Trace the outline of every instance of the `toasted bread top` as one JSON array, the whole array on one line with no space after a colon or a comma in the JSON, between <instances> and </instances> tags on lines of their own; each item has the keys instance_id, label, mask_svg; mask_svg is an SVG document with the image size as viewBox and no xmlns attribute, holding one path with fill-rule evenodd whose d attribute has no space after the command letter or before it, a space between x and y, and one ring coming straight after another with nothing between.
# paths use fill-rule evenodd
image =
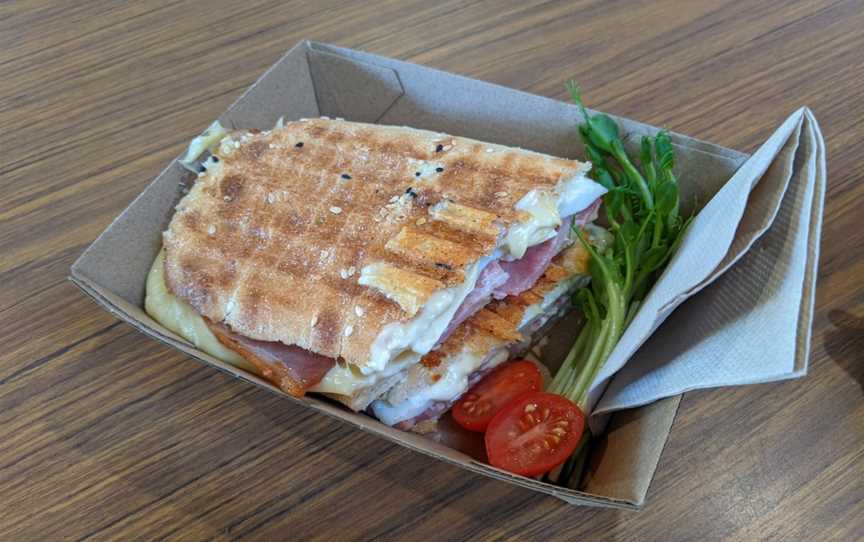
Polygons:
<instances>
[{"instance_id":1,"label":"toasted bread top","mask_svg":"<svg viewBox=\"0 0 864 542\"><path fill-rule=\"evenodd\" d=\"M411 320L435 292L463 282L467 267L493 252L503 231L529 218L513 206L532 189L551 189L587 169L583 163L458 137L409 128L372 125L325 119L291 122L268 133L235 132L221 142L188 194L180 201L164 237L166 282L171 292L191 304L200 314L250 338L291 344L363 367L378 334L390 323ZM357 282L363 269L375 271L365 286Z\"/></svg>"}]
</instances>

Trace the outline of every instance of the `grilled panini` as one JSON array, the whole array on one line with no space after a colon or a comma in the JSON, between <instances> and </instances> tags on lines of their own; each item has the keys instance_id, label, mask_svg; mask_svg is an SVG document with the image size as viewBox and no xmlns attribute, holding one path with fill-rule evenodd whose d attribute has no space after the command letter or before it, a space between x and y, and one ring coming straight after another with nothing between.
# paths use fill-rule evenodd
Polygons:
<instances>
[{"instance_id":1,"label":"grilled panini","mask_svg":"<svg viewBox=\"0 0 864 542\"><path fill-rule=\"evenodd\" d=\"M407 128L370 125L326 119L291 122L266 133L234 132L220 139L188 195L181 200L165 234L165 281L170 292L205 318L221 342L257 366L261 372L294 396L313 388L347 397L367 396L354 407L373 399L458 325L491 299L514 295L530 287L556 253L565 245L573 214L581 223L589 219L604 189L585 177L588 164L448 135Z\"/></svg>"}]
</instances>

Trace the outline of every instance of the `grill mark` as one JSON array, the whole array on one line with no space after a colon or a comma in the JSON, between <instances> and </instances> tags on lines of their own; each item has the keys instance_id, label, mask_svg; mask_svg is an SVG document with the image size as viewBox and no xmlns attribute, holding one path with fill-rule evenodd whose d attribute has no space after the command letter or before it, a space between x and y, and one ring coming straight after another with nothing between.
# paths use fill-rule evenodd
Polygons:
<instances>
[{"instance_id":1,"label":"grill mark","mask_svg":"<svg viewBox=\"0 0 864 542\"><path fill-rule=\"evenodd\" d=\"M241 148L243 157L250 160L258 160L268 148L268 144L260 139L256 139Z\"/></svg>"},{"instance_id":2,"label":"grill mark","mask_svg":"<svg viewBox=\"0 0 864 542\"><path fill-rule=\"evenodd\" d=\"M317 315L317 322L313 329L313 338L320 351L329 352L336 352L340 340L341 318L338 312L330 307L323 307Z\"/></svg>"},{"instance_id":3,"label":"grill mark","mask_svg":"<svg viewBox=\"0 0 864 542\"><path fill-rule=\"evenodd\" d=\"M171 273L166 274L166 285L171 292L184 299L198 311L206 315L210 315L213 299L212 288L217 283L204 265L200 265L192 258L182 258L179 264L180 278L179 283L173 280L175 274Z\"/></svg>"},{"instance_id":4,"label":"grill mark","mask_svg":"<svg viewBox=\"0 0 864 542\"><path fill-rule=\"evenodd\" d=\"M201 232L200 224L199 219L200 215L199 211L191 210L181 213L181 221L184 226L195 232Z\"/></svg>"},{"instance_id":5,"label":"grill mark","mask_svg":"<svg viewBox=\"0 0 864 542\"><path fill-rule=\"evenodd\" d=\"M478 252L488 250L494 247L497 243L497 238L464 231L459 229L444 221L430 219L424 225L423 232L448 241L456 243L474 252Z\"/></svg>"},{"instance_id":6,"label":"grill mark","mask_svg":"<svg viewBox=\"0 0 864 542\"><path fill-rule=\"evenodd\" d=\"M221 196L229 202L237 200L242 192L243 186L243 178L238 175L233 174L223 177L219 184Z\"/></svg>"}]
</instances>

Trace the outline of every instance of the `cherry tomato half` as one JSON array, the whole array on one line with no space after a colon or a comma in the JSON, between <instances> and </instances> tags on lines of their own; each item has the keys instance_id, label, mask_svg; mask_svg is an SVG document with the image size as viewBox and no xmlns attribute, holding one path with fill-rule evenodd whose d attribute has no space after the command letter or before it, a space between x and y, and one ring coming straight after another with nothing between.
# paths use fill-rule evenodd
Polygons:
<instances>
[{"instance_id":1,"label":"cherry tomato half","mask_svg":"<svg viewBox=\"0 0 864 542\"><path fill-rule=\"evenodd\" d=\"M471 431L481 432L485 431L490 421L502 407L519 396L529 392L539 391L542 387L542 376L538 368L531 361L517 360L502 364L487 375L464 395L455 405L452 410L453 419L461 426Z\"/></svg>"},{"instance_id":2,"label":"cherry tomato half","mask_svg":"<svg viewBox=\"0 0 864 542\"><path fill-rule=\"evenodd\" d=\"M486 452L491 465L516 474L534 476L547 472L565 461L576 450L584 429L585 417L579 407L566 398L555 394L535 392L521 396L501 409L489 424L485 437Z\"/></svg>"}]
</instances>

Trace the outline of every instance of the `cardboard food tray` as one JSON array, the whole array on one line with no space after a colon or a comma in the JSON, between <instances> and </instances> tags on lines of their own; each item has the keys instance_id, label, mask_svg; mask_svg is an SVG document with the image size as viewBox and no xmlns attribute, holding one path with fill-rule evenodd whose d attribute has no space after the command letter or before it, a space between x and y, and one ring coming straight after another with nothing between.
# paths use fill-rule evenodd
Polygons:
<instances>
[{"instance_id":1,"label":"cardboard food tray","mask_svg":"<svg viewBox=\"0 0 864 542\"><path fill-rule=\"evenodd\" d=\"M574 128L581 118L577 109L569 104L403 62L324 44L303 41L281 58L218 119L225 127L270 129L281 115L287 120L319 116L342 117L350 120L424 128L538 151L564 157L581 157L582 148ZM606 432L590 459L590 472L582 491L559 487L503 472L422 436L397 430L313 395L300 400L286 395L269 383L201 352L151 319L143 310L145 279L181 193L181 181L186 172L175 160L145 189L78 259L71 269L71 280L108 311L142 332L227 373L391 441L481 475L544 493L574 504L633 509L641 508L675 416L681 396L666 398L643 407L613 414ZM682 201L708 201L748 158L745 154L672 133L673 143L678 147L680 178L699 178L696 183L682 185ZM656 133L657 128L617 118L623 130L629 134Z\"/></svg>"}]
</instances>

